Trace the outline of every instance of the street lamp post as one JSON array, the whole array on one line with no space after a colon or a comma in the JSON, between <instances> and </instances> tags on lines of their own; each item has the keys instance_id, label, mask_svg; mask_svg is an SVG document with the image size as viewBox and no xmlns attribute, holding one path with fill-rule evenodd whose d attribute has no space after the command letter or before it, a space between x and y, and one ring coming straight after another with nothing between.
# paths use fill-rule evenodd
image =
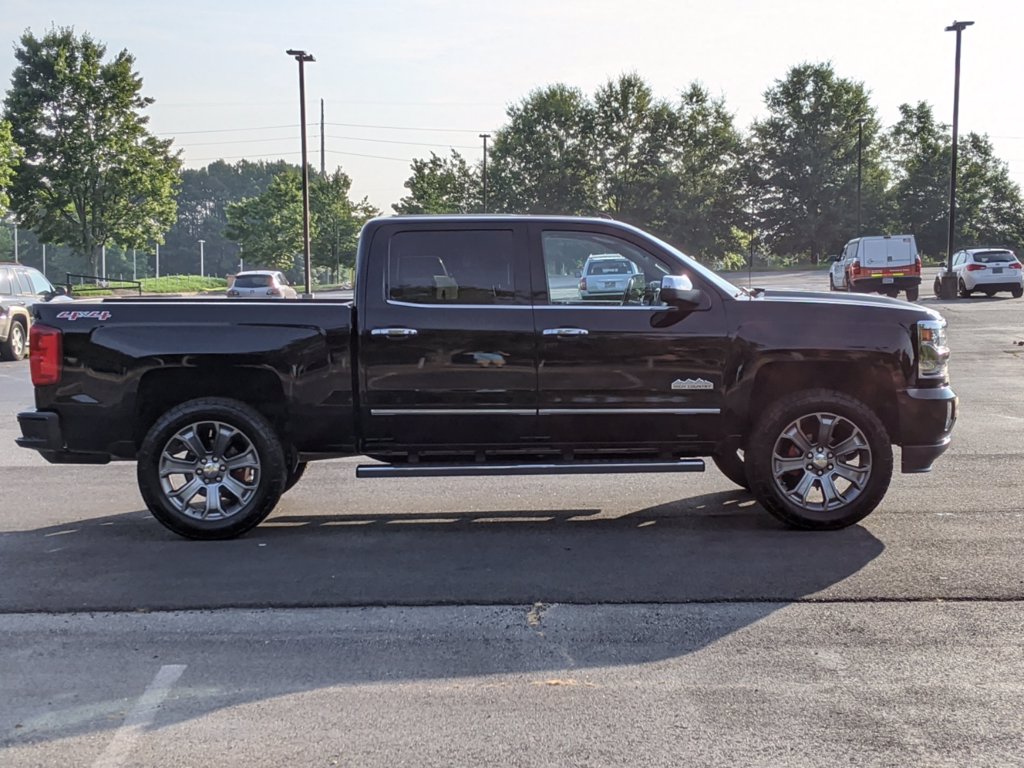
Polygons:
<instances>
[{"instance_id":1,"label":"street lamp post","mask_svg":"<svg viewBox=\"0 0 1024 768\"><path fill-rule=\"evenodd\" d=\"M949 223L947 245L947 266L940 283L940 299L954 299L957 295L957 281L952 269L956 214L956 195L957 173L959 94L961 47L961 36L963 29L975 23L971 21L955 21L944 31L954 31L956 35L953 118L952 129L951 168L949 202Z\"/></svg>"},{"instance_id":2,"label":"street lamp post","mask_svg":"<svg viewBox=\"0 0 1024 768\"><path fill-rule=\"evenodd\" d=\"M490 134L483 133L478 135L483 141L482 183L482 194L483 212L487 214L488 202L487 171L487 144Z\"/></svg>"},{"instance_id":3,"label":"street lamp post","mask_svg":"<svg viewBox=\"0 0 1024 768\"><path fill-rule=\"evenodd\" d=\"M201 277L205 276L204 265L204 247L205 239L199 239L198 241L200 248L200 275Z\"/></svg>"},{"instance_id":4,"label":"street lamp post","mask_svg":"<svg viewBox=\"0 0 1024 768\"><path fill-rule=\"evenodd\" d=\"M863 137L863 130L864 118L858 119L858 138L857 161L857 233L859 237L862 233L862 159Z\"/></svg>"},{"instance_id":5,"label":"street lamp post","mask_svg":"<svg viewBox=\"0 0 1024 768\"><path fill-rule=\"evenodd\" d=\"M307 153L306 119L304 77L304 63L316 61L313 55L301 50L290 49L285 52L295 58L299 66L300 127L301 135L302 188L303 200L303 243L305 282L303 298L313 299L311 279L311 254L309 200L309 181Z\"/></svg>"}]
</instances>

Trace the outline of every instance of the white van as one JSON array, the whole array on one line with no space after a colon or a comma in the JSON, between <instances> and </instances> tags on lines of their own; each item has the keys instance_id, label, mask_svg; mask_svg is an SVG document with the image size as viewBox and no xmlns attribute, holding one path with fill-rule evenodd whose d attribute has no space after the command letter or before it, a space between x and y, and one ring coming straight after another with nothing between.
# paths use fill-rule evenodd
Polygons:
<instances>
[{"instance_id":1,"label":"white van","mask_svg":"<svg viewBox=\"0 0 1024 768\"><path fill-rule=\"evenodd\" d=\"M917 301L921 280L921 262L913 235L887 235L856 238L848 242L830 271L830 290L845 290L853 292L879 293L894 297L902 290L910 301Z\"/></svg>"}]
</instances>

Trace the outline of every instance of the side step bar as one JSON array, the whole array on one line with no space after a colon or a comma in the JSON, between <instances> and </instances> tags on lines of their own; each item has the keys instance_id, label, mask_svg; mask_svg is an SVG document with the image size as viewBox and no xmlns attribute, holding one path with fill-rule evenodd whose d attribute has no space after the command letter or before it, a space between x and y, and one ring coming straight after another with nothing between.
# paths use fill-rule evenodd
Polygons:
<instances>
[{"instance_id":1,"label":"side step bar","mask_svg":"<svg viewBox=\"0 0 1024 768\"><path fill-rule=\"evenodd\" d=\"M510 476L521 475L648 473L661 472L702 472L706 469L704 459L680 459L664 461L581 461L571 462L480 464L424 463L359 465L356 469L356 478L445 477Z\"/></svg>"}]
</instances>

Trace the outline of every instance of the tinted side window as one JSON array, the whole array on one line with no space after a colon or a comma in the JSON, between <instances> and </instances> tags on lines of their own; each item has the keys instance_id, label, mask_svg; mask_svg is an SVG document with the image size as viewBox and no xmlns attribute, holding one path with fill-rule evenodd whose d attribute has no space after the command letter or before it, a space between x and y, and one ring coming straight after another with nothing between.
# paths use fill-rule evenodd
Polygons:
<instances>
[{"instance_id":1,"label":"tinted side window","mask_svg":"<svg viewBox=\"0 0 1024 768\"><path fill-rule=\"evenodd\" d=\"M390 239L387 277L387 295L389 299L420 304L457 304L468 305L509 304L515 302L514 249L513 230L437 230L399 232Z\"/></svg>"},{"instance_id":2,"label":"tinted side window","mask_svg":"<svg viewBox=\"0 0 1024 768\"><path fill-rule=\"evenodd\" d=\"M31 295L34 293L26 271L22 269L14 269L15 278L17 283L15 292L24 295Z\"/></svg>"},{"instance_id":3,"label":"tinted side window","mask_svg":"<svg viewBox=\"0 0 1024 768\"><path fill-rule=\"evenodd\" d=\"M13 293L11 278L11 270L2 268L0 268L0 296L9 295Z\"/></svg>"}]
</instances>

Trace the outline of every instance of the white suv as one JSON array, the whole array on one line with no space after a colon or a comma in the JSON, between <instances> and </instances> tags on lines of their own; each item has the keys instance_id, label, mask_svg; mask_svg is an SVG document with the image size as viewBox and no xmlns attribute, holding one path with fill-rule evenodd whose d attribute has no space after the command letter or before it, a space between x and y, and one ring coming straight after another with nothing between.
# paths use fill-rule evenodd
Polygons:
<instances>
[{"instance_id":1,"label":"white suv","mask_svg":"<svg viewBox=\"0 0 1024 768\"><path fill-rule=\"evenodd\" d=\"M609 299L622 300L634 277L643 273L634 262L619 254L593 254L588 257L582 271L578 287L582 299Z\"/></svg>"},{"instance_id":2,"label":"white suv","mask_svg":"<svg viewBox=\"0 0 1024 768\"><path fill-rule=\"evenodd\" d=\"M957 279L958 290L961 297L970 297L975 290L991 297L997 292L1008 291L1015 298L1020 298L1024 293L1024 268L1013 252L1004 248L975 248L960 251L954 254L952 266L953 272ZM936 296L941 277L946 271L944 266L940 271L940 276L936 278Z\"/></svg>"}]
</instances>

